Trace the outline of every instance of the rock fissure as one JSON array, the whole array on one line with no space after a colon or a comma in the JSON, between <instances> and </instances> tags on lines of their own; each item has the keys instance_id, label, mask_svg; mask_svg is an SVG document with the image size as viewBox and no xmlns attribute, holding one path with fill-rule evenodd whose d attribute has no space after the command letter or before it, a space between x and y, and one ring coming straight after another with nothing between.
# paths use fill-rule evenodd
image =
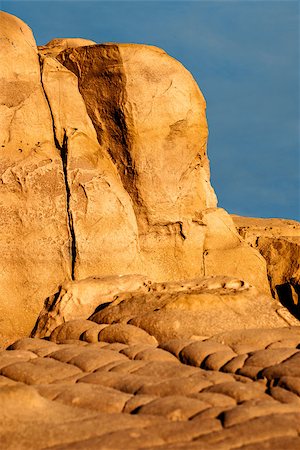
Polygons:
<instances>
[{"instance_id":1,"label":"rock fissure","mask_svg":"<svg viewBox=\"0 0 300 450\"><path fill-rule=\"evenodd\" d=\"M62 145L60 145L56 135L56 130L54 117L49 99L47 95L46 90L44 86L42 77L43 63L43 58L39 57L41 72L41 85L48 105L52 123L54 143L60 155L62 164L63 173L66 196L67 223L70 240L69 248L70 260L70 268L71 276L72 280L75 280L75 269L77 253L76 244L76 237L74 227L73 215L71 209L70 205L71 197L71 191L68 174L68 138L66 130L64 130Z\"/></svg>"},{"instance_id":2,"label":"rock fissure","mask_svg":"<svg viewBox=\"0 0 300 450\"><path fill-rule=\"evenodd\" d=\"M71 268L71 274L72 280L75 280L75 270L77 254L76 237L74 225L73 216L70 204L71 200L71 189L68 174L68 138L65 130L63 140L63 144L61 148L61 156L63 168L64 178L66 190L67 213L68 221L68 227L70 235L70 246Z\"/></svg>"}]
</instances>

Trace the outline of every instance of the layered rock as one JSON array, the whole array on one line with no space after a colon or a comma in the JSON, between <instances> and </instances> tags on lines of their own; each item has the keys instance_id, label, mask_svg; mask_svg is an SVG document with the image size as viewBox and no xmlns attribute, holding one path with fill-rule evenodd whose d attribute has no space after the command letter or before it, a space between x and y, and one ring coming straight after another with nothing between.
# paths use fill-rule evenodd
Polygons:
<instances>
[{"instance_id":1,"label":"layered rock","mask_svg":"<svg viewBox=\"0 0 300 450\"><path fill-rule=\"evenodd\" d=\"M0 436L2 447L7 449L34 450L38 448L68 450L78 449L113 450L134 449L173 450L237 450L295 450L299 448L300 414L300 327L230 331L202 340L173 339L157 345L147 333L131 325L124 324L108 325L99 335L99 340L91 341L88 329L90 321L85 321L86 333L79 339L75 337L75 328L66 324L57 331L55 341L25 338L17 341L7 350L0 352L0 395L1 409ZM110 329L109 342L105 341L105 333ZM134 342L139 334L139 343Z\"/></svg>"}]
</instances>

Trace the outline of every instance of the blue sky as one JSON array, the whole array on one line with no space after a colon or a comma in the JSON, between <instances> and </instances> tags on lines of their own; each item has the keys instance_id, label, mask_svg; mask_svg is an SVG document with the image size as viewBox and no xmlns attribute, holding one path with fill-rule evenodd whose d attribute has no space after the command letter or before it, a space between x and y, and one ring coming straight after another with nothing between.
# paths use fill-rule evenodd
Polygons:
<instances>
[{"instance_id":1,"label":"blue sky","mask_svg":"<svg viewBox=\"0 0 300 450\"><path fill-rule=\"evenodd\" d=\"M18 16L32 28L38 44L43 44L56 37L82 37L101 42L135 42L157 45L179 60L192 72L207 100L207 113L210 132L208 150L211 166L212 183L218 196L220 206L232 213L251 216L268 217L282 217L300 220L299 77L299 4L297 0L273 0L206 1L170 0L76 1L72 0L44 1L9 0L0 2L1 9Z\"/></svg>"}]
</instances>

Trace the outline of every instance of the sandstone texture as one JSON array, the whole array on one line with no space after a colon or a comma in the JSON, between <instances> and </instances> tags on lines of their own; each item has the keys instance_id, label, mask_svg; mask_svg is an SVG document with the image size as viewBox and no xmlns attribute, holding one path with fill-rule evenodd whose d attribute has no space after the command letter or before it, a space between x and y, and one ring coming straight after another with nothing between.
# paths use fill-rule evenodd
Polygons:
<instances>
[{"instance_id":1,"label":"sandstone texture","mask_svg":"<svg viewBox=\"0 0 300 450\"><path fill-rule=\"evenodd\" d=\"M177 61L156 47L131 44L99 44L83 39L54 39L44 46L37 48L30 29L16 17L1 12L1 127L0 218L1 234L0 307L2 323L0 340L4 346L14 339L29 334L45 301L58 293L66 282L111 276L142 275L154 282L185 280L213 275L235 277L253 285L261 292L269 294L265 259L239 235L229 214L217 206L216 196L210 184L209 165L206 150L208 131L205 112L206 104L202 94L190 73Z\"/></svg>"},{"instance_id":2,"label":"sandstone texture","mask_svg":"<svg viewBox=\"0 0 300 450\"><path fill-rule=\"evenodd\" d=\"M300 223L292 220L278 219L271 219L251 218L233 215L231 215L240 234L250 245L258 250L265 259L267 263L267 269L272 295L279 300L295 316L299 319L300 315L300 228Z\"/></svg>"},{"instance_id":3,"label":"sandstone texture","mask_svg":"<svg viewBox=\"0 0 300 450\"><path fill-rule=\"evenodd\" d=\"M300 446L300 327L229 331L203 339L173 339L156 344L145 331L138 343L127 341L112 331L104 337L110 337L109 342L99 336L91 342L86 333L75 339L84 329L88 332L91 321L85 320L71 326L67 323L57 328L55 340L22 338L0 353L0 393L1 407L0 440L5 449L125 449L233 450L296 449ZM127 335L135 335L134 326L123 324L123 333L128 326ZM118 325L109 325L105 330Z\"/></svg>"},{"instance_id":4,"label":"sandstone texture","mask_svg":"<svg viewBox=\"0 0 300 450\"><path fill-rule=\"evenodd\" d=\"M219 207L210 180L207 140L206 102L193 77L182 65L159 48L134 44L97 44L91 40L73 38L55 39L37 48L31 31L19 18L0 12L0 140L0 430L0 447L9 450L117 449L198 450L294 450L300 447L300 328L299 324L300 262L300 223L278 219L257 219L232 216Z\"/></svg>"},{"instance_id":5,"label":"sandstone texture","mask_svg":"<svg viewBox=\"0 0 300 450\"><path fill-rule=\"evenodd\" d=\"M280 327L290 325L298 325L298 320L276 300L269 296L262 294L258 290L242 280L228 277L206 277L178 282L155 283L136 276L130 276L90 279L67 283L58 295L49 299L40 315L31 336L43 338L48 337L53 338L53 334L59 325L69 324L88 319L98 324L101 328L107 324L128 324L138 326L152 335L160 342L178 337L188 339L194 336L208 336L216 333L239 328L243 329L259 327ZM101 330L95 325L90 333L97 335Z\"/></svg>"},{"instance_id":6,"label":"sandstone texture","mask_svg":"<svg viewBox=\"0 0 300 450\"><path fill-rule=\"evenodd\" d=\"M69 251L70 239L66 213L66 193L61 155L55 145L50 110L41 83L40 67L35 42L30 29L20 20L5 13L0 13L1 26L0 31L1 44L0 59L0 118L1 139L0 178L0 312L1 317L0 342L7 343L16 337L28 334L42 303L50 292L54 293L65 278L71 276Z\"/></svg>"}]
</instances>

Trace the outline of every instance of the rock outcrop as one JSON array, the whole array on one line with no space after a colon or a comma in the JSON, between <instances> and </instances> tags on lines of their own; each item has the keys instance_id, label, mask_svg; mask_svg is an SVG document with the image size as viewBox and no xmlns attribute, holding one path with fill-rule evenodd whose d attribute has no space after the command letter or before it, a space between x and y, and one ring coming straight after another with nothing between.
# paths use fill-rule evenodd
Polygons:
<instances>
[{"instance_id":1,"label":"rock outcrop","mask_svg":"<svg viewBox=\"0 0 300 450\"><path fill-rule=\"evenodd\" d=\"M9 450L63 449L68 450L78 449L105 450L109 449L206 450L260 450L275 449L297 450L300 443L300 374L299 357L300 327L248 330L228 332L200 340L172 339L158 345L134 326L117 324L104 328L104 332L110 328L109 342L105 342L103 333L98 341L91 341L88 331L79 339L75 337L74 329L56 331L56 342L38 339L20 339L7 350L0 353L0 397L1 407L0 438L2 446ZM139 345L134 339L138 333Z\"/></svg>"},{"instance_id":2,"label":"rock outcrop","mask_svg":"<svg viewBox=\"0 0 300 450\"><path fill-rule=\"evenodd\" d=\"M1 116L0 171L0 346L13 343L0 353L0 442L4 449L79 449L238 450L297 449L300 444L300 361L299 292L300 224L290 221L253 219L231 216L218 206L211 184L206 149L208 131L205 113L205 100L190 73L177 61L156 47L128 44L99 44L83 39L56 39L37 49L30 29L20 20L6 13L0 13L0 110Z\"/></svg>"},{"instance_id":3,"label":"rock outcrop","mask_svg":"<svg viewBox=\"0 0 300 450\"><path fill-rule=\"evenodd\" d=\"M265 259L267 263L267 271L272 293L273 296L281 301L283 305L289 309L291 313L300 319L300 223L292 220L278 219L271 219L251 218L233 215L232 217L237 228L241 236L251 245L258 250Z\"/></svg>"},{"instance_id":4,"label":"rock outcrop","mask_svg":"<svg viewBox=\"0 0 300 450\"><path fill-rule=\"evenodd\" d=\"M243 329L263 327L280 327L299 324L297 320L277 301L266 295L259 293L257 289L238 279L226 277L209 277L178 282L152 283L142 277L125 276L117 278L89 279L67 283L61 290L58 296L49 299L40 315L32 335L34 337L56 339L58 331L62 336L78 339L88 329L85 329L87 322L90 327L89 335L92 343L107 325L111 324L106 331L108 335L114 324L134 326L147 332L159 342L177 338L187 339L198 338L234 329Z\"/></svg>"},{"instance_id":5,"label":"rock outcrop","mask_svg":"<svg viewBox=\"0 0 300 450\"><path fill-rule=\"evenodd\" d=\"M55 146L51 114L41 83L40 67L35 42L30 29L20 20L6 13L1 13L0 88L0 115L1 119L0 166L0 305L1 324L0 329L0 342L5 344L16 337L28 334L45 298L56 291L64 280L71 276L69 250L70 238L66 213L66 193L61 154Z\"/></svg>"},{"instance_id":6,"label":"rock outcrop","mask_svg":"<svg viewBox=\"0 0 300 450\"><path fill-rule=\"evenodd\" d=\"M216 196L210 184L209 163L206 152L208 130L205 113L206 103L193 77L180 63L156 47L131 44L98 44L82 39L56 39L37 49L30 29L18 19L6 13L1 13L1 107L2 115L0 191L1 199L0 222L1 229L0 306L2 324L0 341L5 344L17 337L29 334L46 299L56 296L64 283L96 277L143 274L148 280L155 282L177 281L216 275L234 277L246 281L265 294L269 293L265 261L258 251L247 244L237 232L231 217L217 206Z\"/></svg>"}]
</instances>

